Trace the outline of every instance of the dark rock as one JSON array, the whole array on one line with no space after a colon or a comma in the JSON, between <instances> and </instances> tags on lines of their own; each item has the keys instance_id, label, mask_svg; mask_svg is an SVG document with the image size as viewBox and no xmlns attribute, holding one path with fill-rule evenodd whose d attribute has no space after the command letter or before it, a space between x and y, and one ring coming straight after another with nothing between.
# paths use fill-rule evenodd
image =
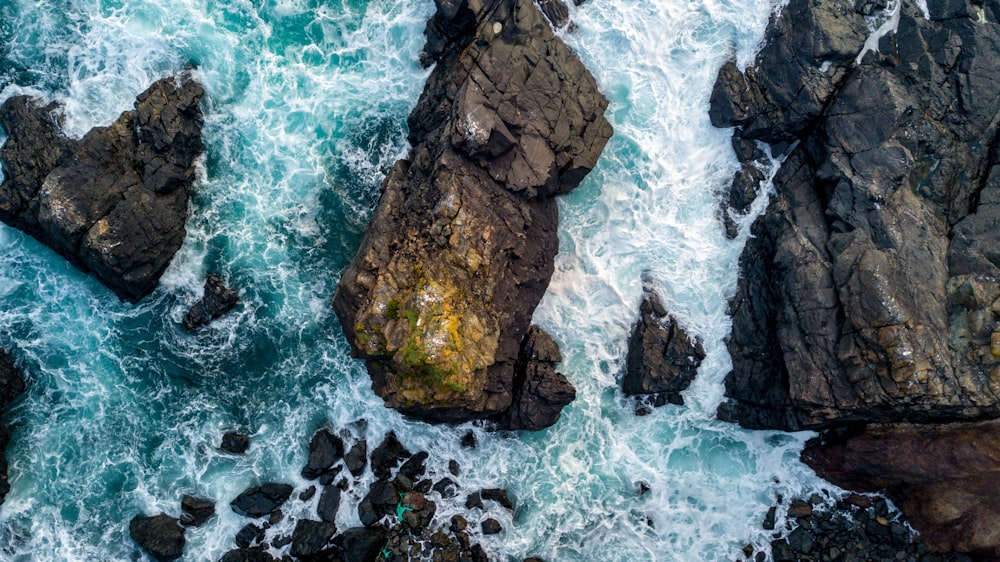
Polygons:
<instances>
[{"instance_id":1,"label":"dark rock","mask_svg":"<svg viewBox=\"0 0 1000 562\"><path fill-rule=\"evenodd\" d=\"M323 486L329 485L335 482L339 474L343 469L343 464L338 464L319 475L317 482Z\"/></svg>"},{"instance_id":2,"label":"dark rock","mask_svg":"<svg viewBox=\"0 0 1000 562\"><path fill-rule=\"evenodd\" d=\"M409 477L404 474L400 472L393 481L397 488L402 492L413 490L414 486L412 481Z\"/></svg>"},{"instance_id":3,"label":"dark rock","mask_svg":"<svg viewBox=\"0 0 1000 562\"><path fill-rule=\"evenodd\" d=\"M458 484L453 480L446 477L434 484L433 489L435 491L444 499L449 499L458 495Z\"/></svg>"},{"instance_id":4,"label":"dark rock","mask_svg":"<svg viewBox=\"0 0 1000 562\"><path fill-rule=\"evenodd\" d=\"M468 527L468 521L462 516L458 514L453 515L450 521L450 530L453 532L458 532L466 530Z\"/></svg>"},{"instance_id":5,"label":"dark rock","mask_svg":"<svg viewBox=\"0 0 1000 562\"><path fill-rule=\"evenodd\" d=\"M412 455L398 440L394 432L390 431L386 436L383 441L371 454L371 466L373 474L378 478L383 479L388 478L392 470L398 465L401 460L411 457Z\"/></svg>"},{"instance_id":6,"label":"dark rock","mask_svg":"<svg viewBox=\"0 0 1000 562\"><path fill-rule=\"evenodd\" d=\"M491 535L500 533L502 530L502 526L497 519L489 518L481 522L481 528L484 535Z\"/></svg>"},{"instance_id":7,"label":"dark rock","mask_svg":"<svg viewBox=\"0 0 1000 562\"><path fill-rule=\"evenodd\" d=\"M483 489L480 493L483 500L489 500L497 502L503 507L509 510L513 510L513 504L506 490L498 488L491 488L487 489Z\"/></svg>"},{"instance_id":8,"label":"dark rock","mask_svg":"<svg viewBox=\"0 0 1000 562\"><path fill-rule=\"evenodd\" d=\"M607 102L578 58L558 39L531 0L500 0L486 4L441 0L429 25L422 63L437 63L408 122L412 149L408 160L398 162L385 180L381 199L357 254L341 277L333 303L355 357L365 358L374 389L388 406L427 421L460 422L501 416L514 402L514 367L533 312L551 277L558 243L556 195L574 189L595 164L612 131L603 115Z\"/></svg>"},{"instance_id":9,"label":"dark rock","mask_svg":"<svg viewBox=\"0 0 1000 562\"><path fill-rule=\"evenodd\" d=\"M422 494L418 492L412 491L404 494L400 500L399 507L404 525L412 530L417 530L427 528L431 522L436 511L436 503L428 499Z\"/></svg>"},{"instance_id":10,"label":"dark rock","mask_svg":"<svg viewBox=\"0 0 1000 562\"><path fill-rule=\"evenodd\" d=\"M449 460L448 467L449 472L454 476L458 477L460 472L460 465L456 460L452 459L453 460Z\"/></svg>"},{"instance_id":11,"label":"dark rock","mask_svg":"<svg viewBox=\"0 0 1000 562\"><path fill-rule=\"evenodd\" d=\"M247 524L238 531L235 537L234 541L237 546L242 549L248 549L255 545L260 545L264 543L265 539L265 530L262 526L255 524Z\"/></svg>"},{"instance_id":12,"label":"dark rock","mask_svg":"<svg viewBox=\"0 0 1000 562\"><path fill-rule=\"evenodd\" d=\"M789 517L798 518L803 518L811 516L813 512L812 504L801 500L793 500L790 505L787 512Z\"/></svg>"},{"instance_id":13,"label":"dark rock","mask_svg":"<svg viewBox=\"0 0 1000 562\"><path fill-rule=\"evenodd\" d=\"M766 530L774 530L776 523L776 506L771 506L767 512L764 520L762 524L762 528Z\"/></svg>"},{"instance_id":14,"label":"dark rock","mask_svg":"<svg viewBox=\"0 0 1000 562\"><path fill-rule=\"evenodd\" d=\"M341 438L324 429L320 429L311 438L307 465L301 471L302 476L307 479L315 479L329 471L335 462L342 458L344 450Z\"/></svg>"},{"instance_id":15,"label":"dark rock","mask_svg":"<svg viewBox=\"0 0 1000 562\"><path fill-rule=\"evenodd\" d=\"M995 491L1000 475L1000 419L986 422L936 425L896 424L871 424L858 433L839 437L826 433L825 441L815 440L809 442L801 456L820 476L844 488L865 492L885 492L903 512L929 549L940 552L958 551L989 559L1000 554L1000 500ZM883 501L876 504L880 518L889 514Z\"/></svg>"},{"instance_id":16,"label":"dark rock","mask_svg":"<svg viewBox=\"0 0 1000 562\"><path fill-rule=\"evenodd\" d=\"M375 562L387 540L386 532L380 528L353 527L347 530L335 538L335 544L341 548L343 552L344 562Z\"/></svg>"},{"instance_id":17,"label":"dark rock","mask_svg":"<svg viewBox=\"0 0 1000 562\"><path fill-rule=\"evenodd\" d=\"M288 500L292 493L293 487L287 484L273 483L269 483L249 488L232 501L230 505L234 512L241 515L251 517L261 517L275 511Z\"/></svg>"},{"instance_id":18,"label":"dark rock","mask_svg":"<svg viewBox=\"0 0 1000 562\"><path fill-rule=\"evenodd\" d=\"M472 545L471 549L472 558L473 562L489 562L489 559L485 550L481 545L477 544Z\"/></svg>"},{"instance_id":19,"label":"dark rock","mask_svg":"<svg viewBox=\"0 0 1000 562\"><path fill-rule=\"evenodd\" d=\"M0 411L4 408L20 394L25 390L25 380L16 365L13 357L4 350L0 349ZM10 437L10 431L0 423L0 505L10 490L8 471L8 465L5 453Z\"/></svg>"},{"instance_id":20,"label":"dark rock","mask_svg":"<svg viewBox=\"0 0 1000 562\"><path fill-rule=\"evenodd\" d=\"M414 480L425 473L425 462L429 456L428 452L422 451L415 454L405 461L400 467L398 472L412 480Z\"/></svg>"},{"instance_id":21,"label":"dark rock","mask_svg":"<svg viewBox=\"0 0 1000 562\"><path fill-rule=\"evenodd\" d=\"M342 491L339 487L328 485L323 488L317 508L317 514L322 521L330 522L334 522L340 505Z\"/></svg>"},{"instance_id":22,"label":"dark rock","mask_svg":"<svg viewBox=\"0 0 1000 562\"><path fill-rule=\"evenodd\" d=\"M477 508L481 509L485 509L481 492L475 492L468 495L465 504L467 509Z\"/></svg>"},{"instance_id":23,"label":"dark rock","mask_svg":"<svg viewBox=\"0 0 1000 562\"><path fill-rule=\"evenodd\" d=\"M562 409L576 398L576 390L563 374L556 372L554 365L562 360L558 347L548 334L536 326L531 326L525 336L515 368L514 391L513 402L510 408L500 419L500 425L507 429L537 431L553 425L558 421Z\"/></svg>"},{"instance_id":24,"label":"dark rock","mask_svg":"<svg viewBox=\"0 0 1000 562\"><path fill-rule=\"evenodd\" d=\"M429 479L424 479L419 481L413 486L413 490L426 494L432 490L433 485L433 481Z\"/></svg>"},{"instance_id":25,"label":"dark rock","mask_svg":"<svg viewBox=\"0 0 1000 562\"><path fill-rule=\"evenodd\" d=\"M214 501L202 498L198 498L188 495L183 495L181 505L181 513L180 522L186 526L200 526L215 514L215 505Z\"/></svg>"},{"instance_id":26,"label":"dark rock","mask_svg":"<svg viewBox=\"0 0 1000 562\"><path fill-rule=\"evenodd\" d=\"M261 548L242 548L229 551L220 558L218 562L278 562L267 551Z\"/></svg>"},{"instance_id":27,"label":"dark rock","mask_svg":"<svg viewBox=\"0 0 1000 562\"><path fill-rule=\"evenodd\" d=\"M151 292L184 239L189 193L195 177L194 159L205 149L201 139L202 116L198 102L205 91L185 73L175 78L163 78L137 97L134 110L124 112L111 126L93 128L79 142L63 137L56 104L47 104L22 96L11 97L0 109L0 123L9 136L0 153L7 176L0 188L0 220L33 236L85 272L90 272L123 300L136 302Z\"/></svg>"},{"instance_id":28,"label":"dark rock","mask_svg":"<svg viewBox=\"0 0 1000 562\"><path fill-rule=\"evenodd\" d=\"M477 446L476 439L474 432L470 430L465 433L461 439L461 446L464 448L474 449Z\"/></svg>"},{"instance_id":29,"label":"dark rock","mask_svg":"<svg viewBox=\"0 0 1000 562\"><path fill-rule=\"evenodd\" d=\"M213 274L208 276L204 285L204 295L186 314L183 320L183 324L187 330L192 331L216 319L235 307L239 299L238 294L234 291L226 287L221 277Z\"/></svg>"},{"instance_id":30,"label":"dark rock","mask_svg":"<svg viewBox=\"0 0 1000 562\"><path fill-rule=\"evenodd\" d=\"M165 514L147 517L141 516L134 516L129 525L129 533L131 537L138 545L155 559L161 562L175 560L182 556L185 543L184 530L175 519Z\"/></svg>"},{"instance_id":31,"label":"dark rock","mask_svg":"<svg viewBox=\"0 0 1000 562\"><path fill-rule=\"evenodd\" d=\"M355 442L343 457L346 466L351 475L356 477L361 475L367 465L367 441L362 439Z\"/></svg>"},{"instance_id":32,"label":"dark rock","mask_svg":"<svg viewBox=\"0 0 1000 562\"><path fill-rule=\"evenodd\" d=\"M569 23L569 11L563 0L538 0L538 4L541 11L545 16L553 27L557 29L564 27Z\"/></svg>"},{"instance_id":33,"label":"dark rock","mask_svg":"<svg viewBox=\"0 0 1000 562\"><path fill-rule=\"evenodd\" d=\"M293 557L300 558L306 558L314 556L325 550L336 531L335 525L331 522L308 520L299 520L294 528L290 552Z\"/></svg>"},{"instance_id":34,"label":"dark rock","mask_svg":"<svg viewBox=\"0 0 1000 562\"><path fill-rule=\"evenodd\" d=\"M272 539L271 543L271 547L275 549L280 549L291 544L292 540L291 536L287 535L282 535Z\"/></svg>"},{"instance_id":35,"label":"dark rock","mask_svg":"<svg viewBox=\"0 0 1000 562\"><path fill-rule=\"evenodd\" d=\"M315 494L317 490L315 486L311 486L299 494L299 500L303 501L307 501L311 499Z\"/></svg>"},{"instance_id":36,"label":"dark rock","mask_svg":"<svg viewBox=\"0 0 1000 562\"><path fill-rule=\"evenodd\" d=\"M628 395L662 394L669 403L684 404L680 392L686 389L694 379L698 368L705 357L705 352L699 339L690 337L666 311L653 289L647 285L643 301L640 307L640 316L630 338L626 362L626 370L622 383L623 392Z\"/></svg>"},{"instance_id":37,"label":"dark rock","mask_svg":"<svg viewBox=\"0 0 1000 562\"><path fill-rule=\"evenodd\" d=\"M250 441L250 437L247 435L235 432L226 432L222 438L221 449L234 454L244 454L248 449Z\"/></svg>"},{"instance_id":38,"label":"dark rock","mask_svg":"<svg viewBox=\"0 0 1000 562\"><path fill-rule=\"evenodd\" d=\"M385 480L378 480L371 485L369 492L362 500L358 507L360 521L366 527L371 527L385 516L390 514L396 517L396 511L400 498L399 492L395 485Z\"/></svg>"}]
</instances>

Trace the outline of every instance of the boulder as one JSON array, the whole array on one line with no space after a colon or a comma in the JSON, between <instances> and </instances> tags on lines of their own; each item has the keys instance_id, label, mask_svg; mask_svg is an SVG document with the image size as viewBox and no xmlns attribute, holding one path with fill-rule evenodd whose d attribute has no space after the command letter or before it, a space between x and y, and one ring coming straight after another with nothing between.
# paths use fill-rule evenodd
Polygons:
<instances>
[{"instance_id":1,"label":"boulder","mask_svg":"<svg viewBox=\"0 0 1000 562\"><path fill-rule=\"evenodd\" d=\"M215 514L215 503L209 499L198 498L188 495L184 495L181 504L181 514L180 521L183 526L200 526Z\"/></svg>"},{"instance_id":2,"label":"boulder","mask_svg":"<svg viewBox=\"0 0 1000 562\"><path fill-rule=\"evenodd\" d=\"M192 331L216 319L235 307L239 299L238 294L227 287L220 276L213 274L206 278L203 297L187 312L183 320L183 324L187 330Z\"/></svg>"},{"instance_id":3,"label":"boulder","mask_svg":"<svg viewBox=\"0 0 1000 562\"><path fill-rule=\"evenodd\" d=\"M129 523L129 533L132 539L144 550L155 559L162 562L176 560L182 556L185 544L184 529L178 524L177 520L165 514L161 514L154 516L135 516Z\"/></svg>"},{"instance_id":4,"label":"boulder","mask_svg":"<svg viewBox=\"0 0 1000 562\"><path fill-rule=\"evenodd\" d=\"M558 248L556 195L573 190L595 164L612 131L603 115L607 102L580 61L552 31L532 0L442 1L428 27L423 61L437 63L408 122L412 147L408 160L398 161L384 182L381 198L357 254L340 278L333 304L355 356L365 360L375 390L388 406L427 421L456 422L496 417L512 407L515 391L515 364L533 312L553 273L553 260Z\"/></svg>"},{"instance_id":5,"label":"boulder","mask_svg":"<svg viewBox=\"0 0 1000 562\"><path fill-rule=\"evenodd\" d=\"M9 138L0 151L7 177L0 186L0 220L39 239L84 272L90 272L125 301L136 302L151 292L184 239L190 189L195 177L195 158L205 150L201 138L202 115L199 105L204 89L187 73L157 81L138 97L133 110L124 112L111 126L94 128L78 141L62 136L58 105L22 96L11 97L0 108L0 122Z\"/></svg>"},{"instance_id":6,"label":"boulder","mask_svg":"<svg viewBox=\"0 0 1000 562\"><path fill-rule=\"evenodd\" d=\"M640 317L630 337L626 361L626 369L622 384L623 392L628 395L662 394L669 403L684 404L683 397L679 394L691 384L705 355L700 339L690 337L667 312L656 293L647 285L639 313Z\"/></svg>"},{"instance_id":7,"label":"boulder","mask_svg":"<svg viewBox=\"0 0 1000 562\"><path fill-rule=\"evenodd\" d=\"M223 436L220 448L225 451L236 454L243 454L248 450L250 441L250 436L236 432L226 432Z\"/></svg>"},{"instance_id":8,"label":"boulder","mask_svg":"<svg viewBox=\"0 0 1000 562\"><path fill-rule=\"evenodd\" d=\"M400 499L400 494L395 485L385 480L377 480L371 486L367 495L363 498L358 507L359 519L364 526L370 528L387 515L396 516L396 512Z\"/></svg>"},{"instance_id":9,"label":"boulder","mask_svg":"<svg viewBox=\"0 0 1000 562\"><path fill-rule=\"evenodd\" d=\"M387 538L385 531L380 528L355 527L346 530L335 538L334 543L342 549L344 562L374 562L385 545Z\"/></svg>"},{"instance_id":10,"label":"boulder","mask_svg":"<svg viewBox=\"0 0 1000 562\"><path fill-rule=\"evenodd\" d=\"M342 458L344 450L343 440L324 428L315 433L311 439L307 464L300 473L305 479L315 479L330 470L334 463Z\"/></svg>"},{"instance_id":11,"label":"boulder","mask_svg":"<svg viewBox=\"0 0 1000 562\"><path fill-rule=\"evenodd\" d=\"M316 555L325 550L336 532L336 526L331 522L308 520L298 520L293 532L290 553L294 558L308 558Z\"/></svg>"},{"instance_id":12,"label":"boulder","mask_svg":"<svg viewBox=\"0 0 1000 562\"><path fill-rule=\"evenodd\" d=\"M394 432L390 431L385 437L380 445L373 450L371 454L371 466L373 474L378 478L385 479L389 477L391 470L395 468L404 459L411 457L412 455L398 440Z\"/></svg>"},{"instance_id":13,"label":"boulder","mask_svg":"<svg viewBox=\"0 0 1000 562\"><path fill-rule=\"evenodd\" d=\"M250 548L242 549L229 550L220 558L218 562L276 562L276 559L271 556L267 551L261 548Z\"/></svg>"},{"instance_id":14,"label":"boulder","mask_svg":"<svg viewBox=\"0 0 1000 562\"><path fill-rule=\"evenodd\" d=\"M576 390L564 375L555 370L555 364L561 362L562 358L557 345L545 331L533 324L525 335L514 371L514 393L511 407L497 421L502 429L537 431L553 425L558 421L563 408L576 398Z\"/></svg>"},{"instance_id":15,"label":"boulder","mask_svg":"<svg viewBox=\"0 0 1000 562\"><path fill-rule=\"evenodd\" d=\"M927 424L872 424L857 432L826 432L821 439L810 440L802 454L802 460L824 478L843 488L865 492L884 492L907 516L909 522L929 549L939 552L964 552L986 560L1000 559L1000 497L996 493L1000 470L1000 419L975 423Z\"/></svg>"},{"instance_id":16,"label":"boulder","mask_svg":"<svg viewBox=\"0 0 1000 562\"><path fill-rule=\"evenodd\" d=\"M363 439L355 442L347 452L343 456L345 464L351 475L356 477L361 475L367 465L367 441Z\"/></svg>"},{"instance_id":17,"label":"boulder","mask_svg":"<svg viewBox=\"0 0 1000 562\"><path fill-rule=\"evenodd\" d=\"M25 382L23 376L17 367L12 356L0 348L0 411L25 390ZM10 437L10 431L0 423L0 504L2 504L10 489L8 474L8 464L5 453Z\"/></svg>"},{"instance_id":18,"label":"boulder","mask_svg":"<svg viewBox=\"0 0 1000 562\"><path fill-rule=\"evenodd\" d=\"M322 521L331 522L335 522L337 513L340 505L342 490L334 485L328 485L323 488L317 508L317 514Z\"/></svg>"},{"instance_id":19,"label":"boulder","mask_svg":"<svg viewBox=\"0 0 1000 562\"><path fill-rule=\"evenodd\" d=\"M273 513L287 501L292 493L293 489L292 485L277 483L267 483L263 485L248 488L230 503L232 510L238 514L249 517L260 517Z\"/></svg>"},{"instance_id":20,"label":"boulder","mask_svg":"<svg viewBox=\"0 0 1000 562\"><path fill-rule=\"evenodd\" d=\"M265 541L266 535L266 530L263 526L251 523L244 526L238 531L234 538L234 542L238 548L243 549L261 548Z\"/></svg>"},{"instance_id":21,"label":"boulder","mask_svg":"<svg viewBox=\"0 0 1000 562\"><path fill-rule=\"evenodd\" d=\"M481 530L484 535L492 535L500 533L502 530L502 526L498 520L492 518L488 518L481 522Z\"/></svg>"}]
</instances>

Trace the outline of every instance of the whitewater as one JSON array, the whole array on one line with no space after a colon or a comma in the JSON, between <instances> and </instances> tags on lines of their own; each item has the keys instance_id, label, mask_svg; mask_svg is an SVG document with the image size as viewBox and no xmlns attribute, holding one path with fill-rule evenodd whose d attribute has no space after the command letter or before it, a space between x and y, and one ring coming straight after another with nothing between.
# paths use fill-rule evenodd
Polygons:
<instances>
[{"instance_id":1,"label":"whitewater","mask_svg":"<svg viewBox=\"0 0 1000 562\"><path fill-rule=\"evenodd\" d=\"M78 138L93 126L109 124L153 81L192 65L204 87L205 145L190 210L187 239L154 293L136 305L127 304L31 238L0 224L0 346L13 348L29 379L29 389L3 417L14 431L8 451L12 489L0 511L0 559L14 561L147 560L128 535L127 523L135 514L178 513L184 493L216 499L218 515L202 527L188 529L184 561L214 561L233 546L232 538L246 522L225 505L244 488L271 479L301 487L309 436L324 424L366 436L372 446L391 428L410 450L429 450L431 473L445 474L448 458L460 462L465 488L505 487L516 501L516 511L490 511L506 529L500 535L475 538L501 561L537 556L549 561L733 560L745 543L764 550L772 537L759 524L776 498L807 495L827 488L797 457L809 433L750 432L713 419L731 363L723 341L731 328L727 310L750 217L740 218L741 236L727 240L718 217L719 202L738 165L730 145L731 131L711 128L707 102L718 68L732 56L743 66L751 60L774 4L771 0L593 0L571 10L576 30L562 32L611 101L607 116L616 130L597 167L577 190L560 200L560 249L552 282L534 318L560 345L564 358L560 368L579 392L557 425L537 433L493 434L474 425L434 426L400 417L372 393L363 364L352 359L330 303L339 276L358 246L388 168L407 151L405 122L429 73L417 63L433 0L0 0L0 101L22 93L62 101L67 134ZM619 389L630 326L635 322L644 281L654 286L681 324L704 341L707 356L683 406L668 405L639 418ZM210 273L221 273L242 293L238 308L199 333L187 334L180 322ZM232 429L253 435L249 452L239 457L218 450L221 434ZM337 520L339 529L357 525L356 498L346 495ZM456 500L438 503L440 522L465 508ZM460 437L474 430L478 448L461 448ZM288 518L268 531L269 537L290 533ZM316 507L297 503L298 515Z\"/></svg>"}]
</instances>

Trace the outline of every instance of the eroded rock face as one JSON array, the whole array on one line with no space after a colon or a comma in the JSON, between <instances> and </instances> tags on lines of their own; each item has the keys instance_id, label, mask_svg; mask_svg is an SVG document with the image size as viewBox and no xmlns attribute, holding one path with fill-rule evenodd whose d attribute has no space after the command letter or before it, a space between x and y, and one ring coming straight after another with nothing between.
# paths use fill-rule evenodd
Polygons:
<instances>
[{"instance_id":1,"label":"eroded rock face","mask_svg":"<svg viewBox=\"0 0 1000 562\"><path fill-rule=\"evenodd\" d=\"M913 2L902 3L898 33L887 35L859 66L852 63L865 42L861 3L792 1L773 25L755 68L741 74L731 65L722 70L712 99L713 123L742 126L742 137L766 141L779 153L798 141L774 180L777 196L755 226L741 260L742 277L732 305L734 326L729 346L734 364L720 416L750 426L788 429L819 428L851 421L923 421L1000 416L1000 259L994 234L1000 195L997 124L1000 113L1000 28L993 13L971 3L953 2L925 19Z\"/></svg>"},{"instance_id":2,"label":"eroded rock face","mask_svg":"<svg viewBox=\"0 0 1000 562\"><path fill-rule=\"evenodd\" d=\"M515 368L514 394L511 407L498 421L504 429L537 431L555 424L559 419L562 409L573 401L577 395L575 389L562 373L557 372L555 366L562 358L557 345L545 331L535 326L531 326L522 344L520 356Z\"/></svg>"},{"instance_id":3,"label":"eroded rock face","mask_svg":"<svg viewBox=\"0 0 1000 562\"><path fill-rule=\"evenodd\" d=\"M199 102L204 90L187 74L158 81L138 97L133 110L125 111L111 126L94 128L78 141L62 136L58 105L22 96L11 98L0 107L0 123L9 136L1 151L6 177L0 188L0 220L33 235L83 271L90 272L124 300L135 302L151 292L184 239L190 187L195 177L194 159L204 150L201 138L202 117Z\"/></svg>"},{"instance_id":4,"label":"eroded rock face","mask_svg":"<svg viewBox=\"0 0 1000 562\"><path fill-rule=\"evenodd\" d=\"M626 370L622 383L623 392L628 395L662 395L665 400L674 404L684 404L683 397L679 394L688 387L693 380L702 361L706 355L700 340L691 338L667 312L656 293L647 287L640 308L640 316L630 338L626 363Z\"/></svg>"},{"instance_id":5,"label":"eroded rock face","mask_svg":"<svg viewBox=\"0 0 1000 562\"><path fill-rule=\"evenodd\" d=\"M553 33L533 3L527 0L437 1L438 12L428 24L424 61L438 63L408 121L413 147L409 160L399 161L385 180L382 196L357 255L342 276L333 303L355 356L365 359L376 391L389 406L425 420L453 422L497 416L511 407L514 391L514 366L533 311L548 284L558 246L555 195L573 189L593 167L612 130L603 116L607 103L581 62Z\"/></svg>"},{"instance_id":6,"label":"eroded rock face","mask_svg":"<svg viewBox=\"0 0 1000 562\"><path fill-rule=\"evenodd\" d=\"M939 552L956 551L970 553L987 560L1000 559L1000 497L997 493L997 483L1000 478L1000 419L985 422L936 425L895 424L872 424L857 434L850 434L846 439L829 436L826 442L811 440L801 457L821 476L843 488L868 492L885 492L904 512L926 546Z\"/></svg>"}]
</instances>

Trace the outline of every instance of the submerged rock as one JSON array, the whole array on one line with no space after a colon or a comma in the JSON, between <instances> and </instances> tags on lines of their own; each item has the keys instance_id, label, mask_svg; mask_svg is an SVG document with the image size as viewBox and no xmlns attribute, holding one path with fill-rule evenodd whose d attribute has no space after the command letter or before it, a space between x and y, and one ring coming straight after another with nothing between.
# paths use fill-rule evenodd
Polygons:
<instances>
[{"instance_id":1,"label":"submerged rock","mask_svg":"<svg viewBox=\"0 0 1000 562\"><path fill-rule=\"evenodd\" d=\"M221 443L220 448L225 451L236 454L243 454L248 450L251 436L233 431L224 433Z\"/></svg>"},{"instance_id":2,"label":"submerged rock","mask_svg":"<svg viewBox=\"0 0 1000 562\"><path fill-rule=\"evenodd\" d=\"M0 188L0 220L37 238L83 271L91 273L124 300L136 302L151 292L184 239L190 188L195 178L195 158L204 151L201 135L202 116L199 104L204 91L187 73L157 81L137 97L134 110L126 111L111 126L94 128L78 141L62 136L58 105L23 96L10 97L0 108L0 123L9 136L0 152L7 176Z\"/></svg>"},{"instance_id":3,"label":"submerged rock","mask_svg":"<svg viewBox=\"0 0 1000 562\"><path fill-rule=\"evenodd\" d=\"M355 356L365 359L375 390L388 406L424 420L450 422L497 417L512 407L515 391L515 364L534 309L548 284L558 246L555 195L573 190L595 164L612 131L603 115L607 102L578 58L557 38L531 0L441 1L428 27L424 61L437 63L408 122L412 147L409 159L398 162L385 180L382 196L359 250L338 284L333 304Z\"/></svg>"},{"instance_id":4,"label":"submerged rock","mask_svg":"<svg viewBox=\"0 0 1000 562\"><path fill-rule=\"evenodd\" d=\"M628 395L643 395L656 394L663 395L666 401L675 404L684 404L683 397L679 394L688 387L693 380L705 355L700 339L693 338L677 325L677 321L667 313L658 296L651 288L647 287L640 309L640 317L630 337L626 362L626 370L622 382L623 392Z\"/></svg>"},{"instance_id":5,"label":"submerged rock","mask_svg":"<svg viewBox=\"0 0 1000 562\"><path fill-rule=\"evenodd\" d=\"M163 562L175 560L181 557L185 545L184 530L175 519L165 514L154 516L137 516L132 519L129 525L129 533L133 540L156 560Z\"/></svg>"},{"instance_id":6,"label":"submerged rock","mask_svg":"<svg viewBox=\"0 0 1000 562\"><path fill-rule=\"evenodd\" d=\"M192 331L216 319L235 307L239 299L238 294L227 287L220 276L214 274L208 276L204 285L204 295L186 314L183 320L183 324L187 330Z\"/></svg>"}]
</instances>

